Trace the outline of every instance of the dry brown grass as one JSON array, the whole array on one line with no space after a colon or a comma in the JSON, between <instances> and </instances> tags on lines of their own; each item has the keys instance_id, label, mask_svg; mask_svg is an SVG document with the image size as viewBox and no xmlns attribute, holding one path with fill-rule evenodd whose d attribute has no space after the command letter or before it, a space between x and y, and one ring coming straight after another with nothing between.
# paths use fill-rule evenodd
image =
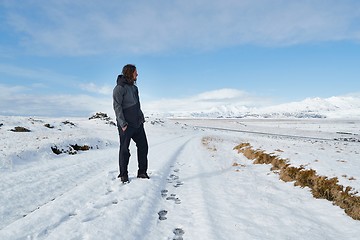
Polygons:
<instances>
[{"instance_id":1,"label":"dry brown grass","mask_svg":"<svg viewBox=\"0 0 360 240\"><path fill-rule=\"evenodd\" d=\"M203 137L202 140L202 144L210 151L216 152L217 150L216 146L214 144L210 144L214 141L216 140L211 137Z\"/></svg>"},{"instance_id":2,"label":"dry brown grass","mask_svg":"<svg viewBox=\"0 0 360 240\"><path fill-rule=\"evenodd\" d=\"M234 167L246 167L246 165L235 162L231 165Z\"/></svg>"},{"instance_id":3,"label":"dry brown grass","mask_svg":"<svg viewBox=\"0 0 360 240\"><path fill-rule=\"evenodd\" d=\"M290 166L288 159L282 159L275 155L269 154L261 150L254 150L250 144L251 143L241 143L233 149L241 153L255 164L270 164L272 165L271 169L279 173L280 179L286 182L294 181L294 186L309 187L312 193L315 198L326 199L332 202L336 205L345 210L345 213L356 220L360 220L360 197L356 195L353 188L348 186L346 188L338 183L338 178L329 178L325 176L321 176L317 175L316 171L312 169L306 169L302 166L298 167Z\"/></svg>"}]
</instances>

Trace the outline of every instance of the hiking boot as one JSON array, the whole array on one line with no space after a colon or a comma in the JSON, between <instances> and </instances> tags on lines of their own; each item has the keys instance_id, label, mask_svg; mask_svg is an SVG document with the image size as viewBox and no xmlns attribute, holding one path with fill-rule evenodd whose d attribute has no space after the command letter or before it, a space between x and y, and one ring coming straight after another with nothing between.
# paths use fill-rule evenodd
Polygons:
<instances>
[{"instance_id":1,"label":"hiking boot","mask_svg":"<svg viewBox=\"0 0 360 240\"><path fill-rule=\"evenodd\" d=\"M128 183L129 181L128 175L124 175L126 176L121 176L120 178L122 183Z\"/></svg>"},{"instance_id":2,"label":"hiking boot","mask_svg":"<svg viewBox=\"0 0 360 240\"><path fill-rule=\"evenodd\" d=\"M137 176L137 178L150 179L150 178L147 173L139 173Z\"/></svg>"}]
</instances>

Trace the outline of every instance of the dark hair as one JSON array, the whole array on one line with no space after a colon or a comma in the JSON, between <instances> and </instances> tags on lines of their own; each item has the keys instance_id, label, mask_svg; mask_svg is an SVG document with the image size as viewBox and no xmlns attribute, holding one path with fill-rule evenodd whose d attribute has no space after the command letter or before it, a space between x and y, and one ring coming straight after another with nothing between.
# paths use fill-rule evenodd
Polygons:
<instances>
[{"instance_id":1,"label":"dark hair","mask_svg":"<svg viewBox=\"0 0 360 240\"><path fill-rule=\"evenodd\" d=\"M135 79L134 78L133 73L135 72L136 68L136 66L132 64L128 64L123 67L122 72L123 76L131 83L133 83L137 80Z\"/></svg>"}]
</instances>

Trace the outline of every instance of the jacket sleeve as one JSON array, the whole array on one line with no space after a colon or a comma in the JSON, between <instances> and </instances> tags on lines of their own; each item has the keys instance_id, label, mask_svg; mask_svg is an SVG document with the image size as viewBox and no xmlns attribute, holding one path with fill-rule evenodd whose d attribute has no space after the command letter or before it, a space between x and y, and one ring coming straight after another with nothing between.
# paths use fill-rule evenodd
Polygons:
<instances>
[{"instance_id":1,"label":"jacket sleeve","mask_svg":"<svg viewBox=\"0 0 360 240\"><path fill-rule=\"evenodd\" d=\"M125 93L125 88L119 85L118 85L114 88L113 93L113 106L115 113L118 126L119 127L123 128L124 127L128 124L126 121L124 116L122 102L123 104L123 97Z\"/></svg>"},{"instance_id":2,"label":"jacket sleeve","mask_svg":"<svg viewBox=\"0 0 360 240\"><path fill-rule=\"evenodd\" d=\"M145 123L145 118L143 113L141 109L141 106L140 101L138 88L136 86L136 92L137 100L139 103L139 109L140 121L141 123Z\"/></svg>"},{"instance_id":3,"label":"jacket sleeve","mask_svg":"<svg viewBox=\"0 0 360 240\"><path fill-rule=\"evenodd\" d=\"M140 109L140 113L141 117L140 116L141 120L141 123L145 123L145 118L143 113Z\"/></svg>"}]
</instances>

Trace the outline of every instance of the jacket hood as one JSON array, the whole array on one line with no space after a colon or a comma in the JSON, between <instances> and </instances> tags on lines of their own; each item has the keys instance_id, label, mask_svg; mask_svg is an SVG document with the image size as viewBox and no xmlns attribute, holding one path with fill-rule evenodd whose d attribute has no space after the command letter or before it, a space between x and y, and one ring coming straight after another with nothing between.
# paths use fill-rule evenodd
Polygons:
<instances>
[{"instance_id":1,"label":"jacket hood","mask_svg":"<svg viewBox=\"0 0 360 240\"><path fill-rule=\"evenodd\" d=\"M132 85L136 85L136 80L132 82L133 81L127 79L127 77L126 79L124 75L118 75L117 81L117 85L126 85L124 84Z\"/></svg>"},{"instance_id":2,"label":"jacket hood","mask_svg":"<svg viewBox=\"0 0 360 240\"><path fill-rule=\"evenodd\" d=\"M117 85L129 84L125 77L122 75L118 75L117 80Z\"/></svg>"}]
</instances>

